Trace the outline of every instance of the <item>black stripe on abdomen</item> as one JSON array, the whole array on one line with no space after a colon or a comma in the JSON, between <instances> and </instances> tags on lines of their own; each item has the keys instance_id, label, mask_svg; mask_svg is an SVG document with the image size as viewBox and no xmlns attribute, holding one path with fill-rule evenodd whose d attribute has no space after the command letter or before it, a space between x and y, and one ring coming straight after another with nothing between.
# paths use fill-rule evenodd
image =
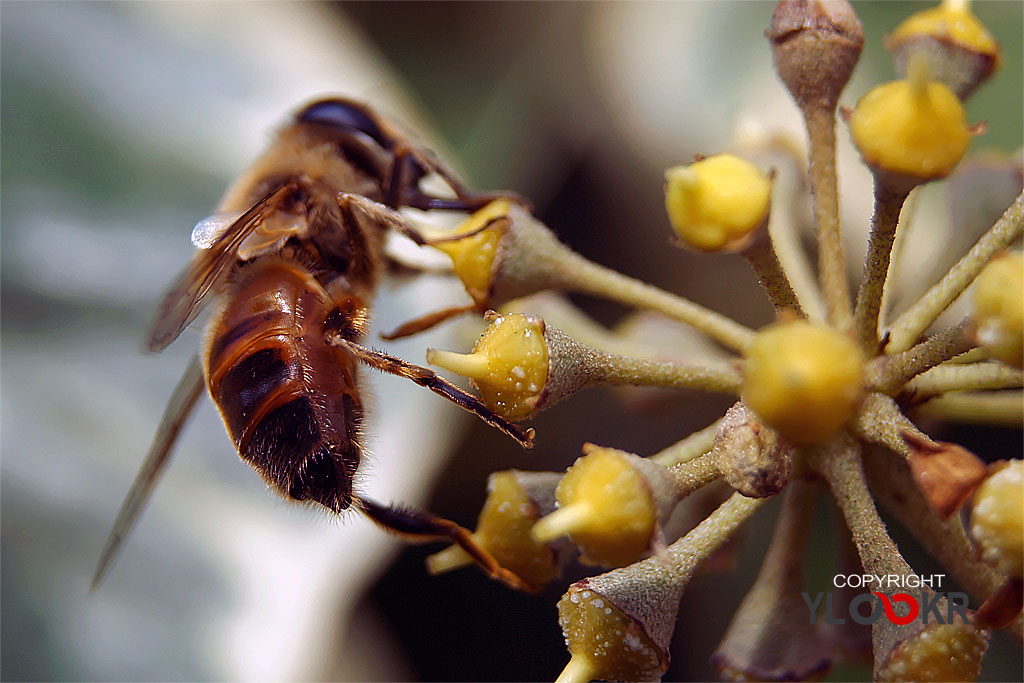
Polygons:
<instances>
[{"instance_id":1,"label":"black stripe on abdomen","mask_svg":"<svg viewBox=\"0 0 1024 683\"><path fill-rule=\"evenodd\" d=\"M259 330L265 329L268 323L264 316L252 315L246 317L228 330L215 336L209 355L212 364L216 364L223 353L232 345Z\"/></svg>"},{"instance_id":2,"label":"black stripe on abdomen","mask_svg":"<svg viewBox=\"0 0 1024 683\"><path fill-rule=\"evenodd\" d=\"M248 421L258 413L265 402L273 399L273 394L284 385L301 379L301 368L297 362L284 360L279 349L271 348L258 351L242 359L229 369L219 381L219 403L236 443L250 426Z\"/></svg>"},{"instance_id":3,"label":"black stripe on abdomen","mask_svg":"<svg viewBox=\"0 0 1024 683\"><path fill-rule=\"evenodd\" d=\"M309 399L304 397L289 401L267 414L254 428L240 455L254 467L284 495L299 500L313 500L334 511L339 511L351 505L352 478L359 463L359 454L354 441L334 447L323 442L322 435Z\"/></svg>"}]
</instances>

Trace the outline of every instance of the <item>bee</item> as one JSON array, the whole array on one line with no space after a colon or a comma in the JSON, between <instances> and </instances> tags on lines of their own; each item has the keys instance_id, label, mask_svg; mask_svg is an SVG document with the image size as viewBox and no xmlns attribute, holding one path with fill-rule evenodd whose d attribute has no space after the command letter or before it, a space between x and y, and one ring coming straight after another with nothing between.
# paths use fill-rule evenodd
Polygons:
<instances>
[{"instance_id":1,"label":"bee","mask_svg":"<svg viewBox=\"0 0 1024 683\"><path fill-rule=\"evenodd\" d=\"M177 435L205 389L218 409L238 454L284 497L314 503L336 513L353 507L387 530L412 540L451 540L463 547L489 575L521 589L523 583L474 541L468 531L452 521L418 511L385 505L352 490L362 455L361 428L364 412L359 375L360 364L410 379L470 411L530 448L534 432L506 422L475 398L430 371L359 344L367 332L370 302L386 261L382 245L388 230L396 230L422 245L428 242L396 212L403 207L473 211L505 193L470 193L456 175L362 102L332 97L302 107L265 153L228 189L215 215L196 224L191 238L199 250L162 299L146 336L146 348L157 352L172 343L208 302L220 301L207 325L201 352L193 356L167 406L150 449L116 519L92 580L95 589L139 516L169 458ZM438 176L451 191L451 198L429 193L419 187L426 176Z\"/></svg>"}]
</instances>

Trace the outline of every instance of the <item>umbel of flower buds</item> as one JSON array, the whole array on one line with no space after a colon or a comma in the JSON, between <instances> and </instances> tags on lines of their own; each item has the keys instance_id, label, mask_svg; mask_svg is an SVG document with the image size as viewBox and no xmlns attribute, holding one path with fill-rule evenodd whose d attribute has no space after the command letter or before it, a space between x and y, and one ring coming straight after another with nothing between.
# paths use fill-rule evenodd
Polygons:
<instances>
[{"instance_id":1,"label":"umbel of flower buds","mask_svg":"<svg viewBox=\"0 0 1024 683\"><path fill-rule=\"evenodd\" d=\"M950 88L961 100L965 99L998 69L1000 58L999 46L986 28L971 11L967 3L946 1L940 5L913 14L901 23L885 41L886 48L893 58L897 75L906 79L909 63L915 54L926 55L934 79Z\"/></svg>"},{"instance_id":2,"label":"umbel of flower buds","mask_svg":"<svg viewBox=\"0 0 1024 683\"><path fill-rule=\"evenodd\" d=\"M861 25L849 3L844 0L781 0L774 9L768 35L772 47L775 69L797 103L804 112L825 110L834 112L841 92L847 83L860 54L864 39Z\"/></svg>"}]
</instances>

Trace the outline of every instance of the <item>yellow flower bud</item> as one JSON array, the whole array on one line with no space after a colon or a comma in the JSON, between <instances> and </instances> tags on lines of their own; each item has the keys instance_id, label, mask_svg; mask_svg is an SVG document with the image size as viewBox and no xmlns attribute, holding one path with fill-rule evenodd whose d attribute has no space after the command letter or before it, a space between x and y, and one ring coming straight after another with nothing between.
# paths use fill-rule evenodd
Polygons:
<instances>
[{"instance_id":1,"label":"yellow flower bud","mask_svg":"<svg viewBox=\"0 0 1024 683\"><path fill-rule=\"evenodd\" d=\"M878 86L867 93L859 100L849 119L850 132L865 162L875 170L897 175L918 183L948 175L966 151L971 136L962 103L949 88L942 84L928 81L926 59L911 60L908 80L895 81Z\"/></svg>"},{"instance_id":2,"label":"yellow flower bud","mask_svg":"<svg viewBox=\"0 0 1024 683\"><path fill-rule=\"evenodd\" d=\"M977 328L976 334L979 344L993 357L1017 368L1024 367L1024 253L1015 250L998 257L988 264L976 280L974 286L973 312Z\"/></svg>"},{"instance_id":3,"label":"yellow flower bud","mask_svg":"<svg viewBox=\"0 0 1024 683\"><path fill-rule=\"evenodd\" d=\"M639 623L622 612L610 599L589 589L585 581L572 585L558 603L559 620L572 659L557 681L565 683L580 683L597 679L611 681L639 681L658 680L667 666L667 657L651 639Z\"/></svg>"},{"instance_id":4,"label":"yellow flower bud","mask_svg":"<svg viewBox=\"0 0 1024 683\"><path fill-rule=\"evenodd\" d=\"M856 412L864 395L864 355L852 339L830 328L803 320L775 323L758 332L747 349L742 392L742 401L760 416L763 421L794 443L817 443L835 434Z\"/></svg>"},{"instance_id":5,"label":"yellow flower bud","mask_svg":"<svg viewBox=\"0 0 1024 683\"><path fill-rule=\"evenodd\" d=\"M1024 461L1013 460L989 476L976 491L971 513L970 534L981 550L982 559L1000 571L1015 577L1022 577L1024 561Z\"/></svg>"},{"instance_id":6,"label":"yellow flower bud","mask_svg":"<svg viewBox=\"0 0 1024 683\"><path fill-rule=\"evenodd\" d=\"M975 681L980 673L982 657L987 649L987 632L977 630L973 625L955 621L949 624L933 623L896 645L879 674L878 681Z\"/></svg>"},{"instance_id":7,"label":"yellow flower bud","mask_svg":"<svg viewBox=\"0 0 1024 683\"><path fill-rule=\"evenodd\" d=\"M909 63L917 52L927 55L934 79L948 86L962 99L966 98L998 68L1000 60L1000 48L986 28L970 10L966 2L944 2L939 6L918 12L905 19L886 40L886 47L894 57L897 73L902 77L906 73Z\"/></svg>"},{"instance_id":8,"label":"yellow flower bud","mask_svg":"<svg viewBox=\"0 0 1024 683\"><path fill-rule=\"evenodd\" d=\"M453 237L433 243L434 247L444 252L452 259L454 272L460 279L476 304L483 304L487 302L492 283L495 258L497 254L499 243L504 232L502 225L495 223L490 227L483 229L489 223L508 215L511 205L507 199L499 199L490 203L467 218L455 231ZM457 235L466 235L458 240Z\"/></svg>"},{"instance_id":9,"label":"yellow flower bud","mask_svg":"<svg viewBox=\"0 0 1024 683\"><path fill-rule=\"evenodd\" d=\"M544 336L544 321L521 314L497 316L475 345L471 355L428 349L427 359L429 363L469 377L477 388L483 401L498 414L511 421L522 419L531 415L548 379L548 351Z\"/></svg>"},{"instance_id":10,"label":"yellow flower bud","mask_svg":"<svg viewBox=\"0 0 1024 683\"><path fill-rule=\"evenodd\" d=\"M543 514L554 508L554 490L560 477L557 473L508 471L494 472L489 478L487 498L479 516L476 530L471 534L477 543L491 553L501 566L514 573L533 588L539 588L557 576L565 559L570 555L558 544L535 541L529 531ZM460 546L454 545L427 558L428 570L437 574L470 564L473 560Z\"/></svg>"},{"instance_id":11,"label":"yellow flower bud","mask_svg":"<svg viewBox=\"0 0 1024 683\"><path fill-rule=\"evenodd\" d=\"M943 3L938 6L914 13L902 22L889 37L893 40L899 40L918 35L926 35L942 39L977 52L988 54L998 57L1000 47L984 25L970 10L966 3Z\"/></svg>"},{"instance_id":12,"label":"yellow flower bud","mask_svg":"<svg viewBox=\"0 0 1024 683\"><path fill-rule=\"evenodd\" d=\"M707 158L687 166L678 166L667 169L665 196L666 207L673 229L685 243L697 249L708 251L739 248L756 228L764 224L768 213L771 183L767 176L749 162L731 155L725 154Z\"/></svg>"},{"instance_id":13,"label":"yellow flower bud","mask_svg":"<svg viewBox=\"0 0 1024 683\"><path fill-rule=\"evenodd\" d=\"M532 530L533 537L544 542L568 534L581 551L581 559L587 563L621 567L635 561L647 553L656 529L657 514L651 488L623 452L605 448L590 447L588 454L578 459L563 477L556 490L558 509L538 522Z\"/></svg>"}]
</instances>

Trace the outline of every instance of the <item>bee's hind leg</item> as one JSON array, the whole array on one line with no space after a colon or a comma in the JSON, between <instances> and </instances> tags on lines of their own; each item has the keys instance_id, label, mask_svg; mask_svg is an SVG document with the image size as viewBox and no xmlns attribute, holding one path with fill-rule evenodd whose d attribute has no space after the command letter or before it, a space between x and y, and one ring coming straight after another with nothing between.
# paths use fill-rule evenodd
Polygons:
<instances>
[{"instance_id":1,"label":"bee's hind leg","mask_svg":"<svg viewBox=\"0 0 1024 683\"><path fill-rule=\"evenodd\" d=\"M518 590L534 592L534 588L525 582L517 575L501 566L491 553L477 543L467 529L450 520L417 510L384 505L371 499L361 497L354 503L367 517L386 530L413 542L451 541L459 546L490 576Z\"/></svg>"},{"instance_id":2,"label":"bee's hind leg","mask_svg":"<svg viewBox=\"0 0 1024 683\"><path fill-rule=\"evenodd\" d=\"M383 372L406 378L436 393L475 415L486 423L500 430L517 441L525 450L533 447L535 434L533 428L524 428L510 422L485 405L479 398L470 394L439 376L430 369L415 365L396 357L364 347L338 334L331 333L326 339L327 343L344 349L360 360Z\"/></svg>"}]
</instances>

